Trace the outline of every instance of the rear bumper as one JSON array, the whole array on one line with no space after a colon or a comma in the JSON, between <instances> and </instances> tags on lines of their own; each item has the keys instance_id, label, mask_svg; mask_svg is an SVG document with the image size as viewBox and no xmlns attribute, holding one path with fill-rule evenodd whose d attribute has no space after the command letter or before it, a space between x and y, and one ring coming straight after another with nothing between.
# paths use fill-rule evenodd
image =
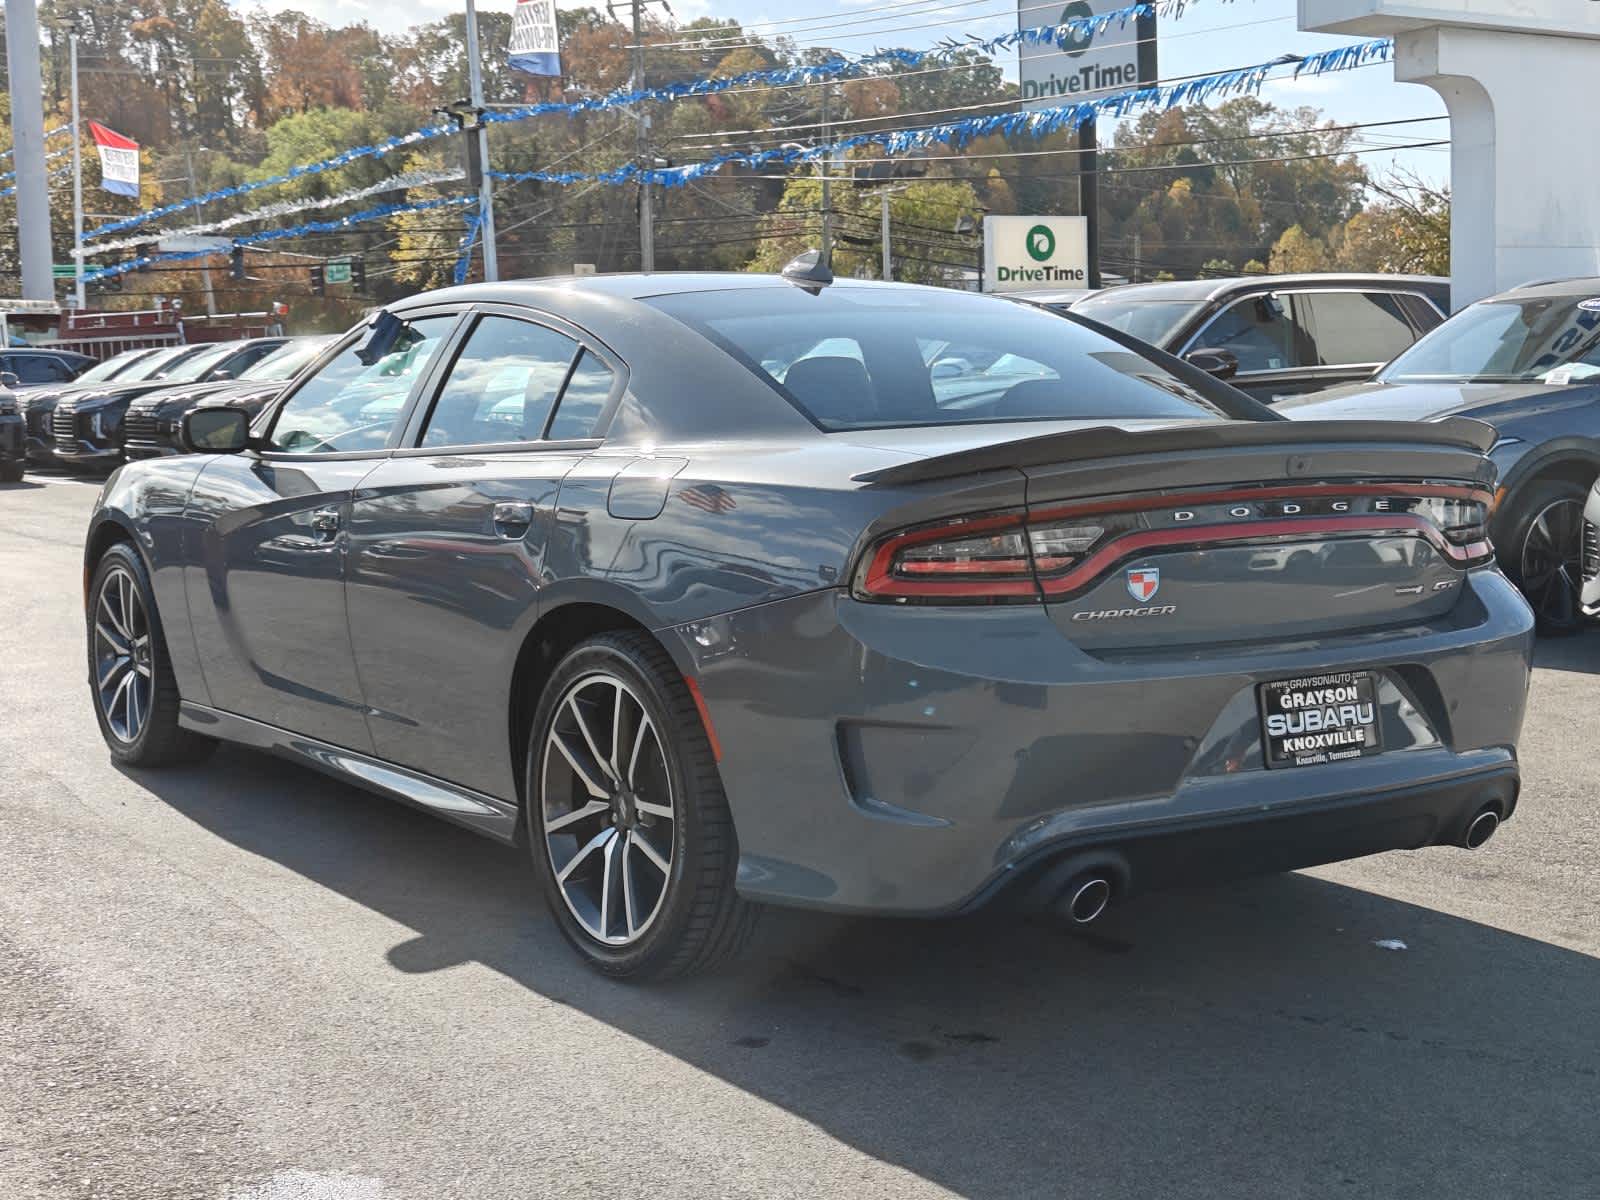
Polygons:
<instances>
[{"instance_id":1,"label":"rear bumper","mask_svg":"<svg viewBox=\"0 0 1600 1200\"><path fill-rule=\"evenodd\" d=\"M1104 832L1076 839L1066 839L1004 869L961 907L969 911L993 902L1013 902L1030 907L1047 906L1059 893L1063 881L1093 866L1114 876L1122 894L1149 888L1194 885L1300 869L1395 850L1460 844L1468 824L1490 806L1505 820L1513 814L1520 788L1520 773L1514 763L1475 770L1454 779L1405 788L1385 788L1375 793L1341 797L1293 807L1290 811L1265 811L1174 823L1171 827Z\"/></svg>"},{"instance_id":2,"label":"rear bumper","mask_svg":"<svg viewBox=\"0 0 1600 1200\"><path fill-rule=\"evenodd\" d=\"M1128 861L1132 887L1280 869L1449 840L1454 821L1492 794L1510 807L1516 796L1516 748L1525 704L1533 619L1524 601L1497 570L1470 571L1451 613L1404 627L1288 642L1089 653L1074 645L1039 607L905 608L857 603L840 592L815 593L667 631L702 689L722 750L721 770L741 845L739 890L753 899L846 911L932 915L970 907L1084 849L1113 847ZM1347 669L1377 672L1386 752L1372 757L1300 768L1267 770L1262 760L1256 686L1262 682Z\"/></svg>"}]
</instances>

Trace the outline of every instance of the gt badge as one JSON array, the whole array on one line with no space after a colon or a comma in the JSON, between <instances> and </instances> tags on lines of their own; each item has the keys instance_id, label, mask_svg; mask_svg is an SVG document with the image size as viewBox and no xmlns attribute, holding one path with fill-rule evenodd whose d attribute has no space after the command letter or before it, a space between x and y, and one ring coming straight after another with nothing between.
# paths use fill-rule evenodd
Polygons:
<instances>
[{"instance_id":1,"label":"gt badge","mask_svg":"<svg viewBox=\"0 0 1600 1200\"><path fill-rule=\"evenodd\" d=\"M1159 587L1159 570L1155 568L1137 568L1126 571L1126 586L1129 593L1134 599L1142 603L1147 602L1155 596Z\"/></svg>"}]
</instances>

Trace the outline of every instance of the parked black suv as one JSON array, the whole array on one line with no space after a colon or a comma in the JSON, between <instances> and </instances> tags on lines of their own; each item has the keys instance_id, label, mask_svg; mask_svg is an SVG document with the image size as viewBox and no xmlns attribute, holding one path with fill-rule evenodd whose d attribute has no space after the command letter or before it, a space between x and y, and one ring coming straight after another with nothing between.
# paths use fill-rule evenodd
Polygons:
<instances>
[{"instance_id":1,"label":"parked black suv","mask_svg":"<svg viewBox=\"0 0 1600 1200\"><path fill-rule=\"evenodd\" d=\"M56 406L52 419L53 449L55 459L64 465L114 467L123 460L123 418L130 404L137 398L155 390L181 384L230 378L281 346L288 339L277 337L205 345L162 372L158 378L123 384L113 381L101 388L67 394Z\"/></svg>"},{"instance_id":2,"label":"parked black suv","mask_svg":"<svg viewBox=\"0 0 1600 1200\"><path fill-rule=\"evenodd\" d=\"M294 338L239 373L236 378L162 388L136 399L129 406L123 421L125 455L129 460L185 453L178 440L179 424L183 415L194 408L220 406L242 409L253 419L269 401L277 397L301 369L312 363L334 339L332 336Z\"/></svg>"},{"instance_id":3,"label":"parked black suv","mask_svg":"<svg viewBox=\"0 0 1600 1200\"><path fill-rule=\"evenodd\" d=\"M16 483L22 480L26 466L26 445L24 421L19 412L15 398L10 392L0 392L0 482Z\"/></svg>"},{"instance_id":4,"label":"parked black suv","mask_svg":"<svg viewBox=\"0 0 1600 1200\"><path fill-rule=\"evenodd\" d=\"M1265 402L1370 378L1380 367L1443 321L1449 311L1449 281L1434 277L1355 274L1304 274L1125 285L1102 290L1069 305L1072 312L1133 335L1181 357ZM1028 301L1026 292L1011 297Z\"/></svg>"},{"instance_id":5,"label":"parked black suv","mask_svg":"<svg viewBox=\"0 0 1600 1200\"><path fill-rule=\"evenodd\" d=\"M35 465L47 465L53 462L53 442L52 421L55 408L62 397L75 392L91 390L114 380L120 383L151 377L183 355L195 353L200 348L181 345L139 348L127 351L99 363L85 371L70 383L22 389L13 393L26 425L27 459Z\"/></svg>"}]
</instances>

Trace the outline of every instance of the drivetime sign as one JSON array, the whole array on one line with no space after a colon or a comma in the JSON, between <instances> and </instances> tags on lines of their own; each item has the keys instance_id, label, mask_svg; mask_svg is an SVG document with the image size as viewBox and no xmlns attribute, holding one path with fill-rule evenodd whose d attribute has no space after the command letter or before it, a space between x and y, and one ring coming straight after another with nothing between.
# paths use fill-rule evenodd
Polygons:
<instances>
[{"instance_id":1,"label":"drivetime sign","mask_svg":"<svg viewBox=\"0 0 1600 1200\"><path fill-rule=\"evenodd\" d=\"M1153 5L1150 12L1133 20L1113 20L1100 30L1080 24L1073 27L1081 32L1058 43L1032 42L1019 45L1019 85L1024 108L1056 107L1104 93L1131 88L1156 78L1156 22ZM1128 8L1126 0L1018 0L1018 29L1026 29L1089 21Z\"/></svg>"},{"instance_id":2,"label":"drivetime sign","mask_svg":"<svg viewBox=\"0 0 1600 1200\"><path fill-rule=\"evenodd\" d=\"M984 217L984 291L1005 291L1035 288L1061 288L1088 287L1087 219L1082 216L988 216Z\"/></svg>"}]
</instances>

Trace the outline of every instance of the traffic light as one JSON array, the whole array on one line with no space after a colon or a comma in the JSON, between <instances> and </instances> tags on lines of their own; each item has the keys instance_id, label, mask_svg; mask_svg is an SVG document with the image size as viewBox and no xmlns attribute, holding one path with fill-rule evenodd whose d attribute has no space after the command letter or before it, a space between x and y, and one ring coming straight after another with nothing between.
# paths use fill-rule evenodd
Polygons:
<instances>
[{"instance_id":1,"label":"traffic light","mask_svg":"<svg viewBox=\"0 0 1600 1200\"><path fill-rule=\"evenodd\" d=\"M233 244L230 255L230 278L237 280L242 280L246 279L245 260L245 251L243 245Z\"/></svg>"},{"instance_id":2,"label":"traffic light","mask_svg":"<svg viewBox=\"0 0 1600 1200\"><path fill-rule=\"evenodd\" d=\"M366 288L366 276L364 258L356 257L350 262L351 276L351 282L353 290L358 293L364 292Z\"/></svg>"},{"instance_id":3,"label":"traffic light","mask_svg":"<svg viewBox=\"0 0 1600 1200\"><path fill-rule=\"evenodd\" d=\"M309 280L311 293L315 296L321 297L326 295L325 270L323 265L319 264L309 267Z\"/></svg>"}]
</instances>

